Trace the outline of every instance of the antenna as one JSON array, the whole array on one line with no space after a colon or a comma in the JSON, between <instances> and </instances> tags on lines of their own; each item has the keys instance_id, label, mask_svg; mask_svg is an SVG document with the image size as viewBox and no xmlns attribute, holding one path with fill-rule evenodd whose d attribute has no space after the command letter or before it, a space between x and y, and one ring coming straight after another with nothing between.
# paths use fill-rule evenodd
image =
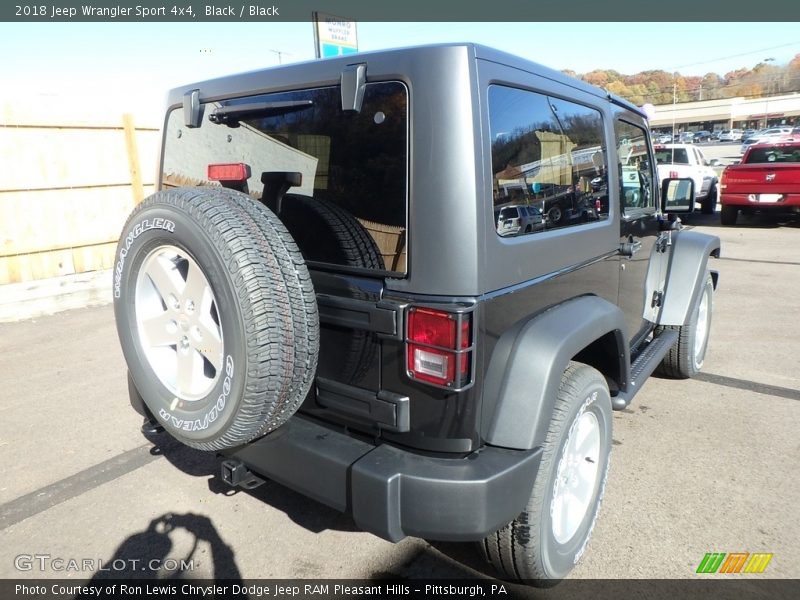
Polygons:
<instances>
[{"instance_id":1,"label":"antenna","mask_svg":"<svg viewBox=\"0 0 800 600\"><path fill-rule=\"evenodd\" d=\"M282 64L282 56L285 55L292 55L292 53L287 52L278 50L270 49L266 49L270 52L277 54L279 62L279 64Z\"/></svg>"}]
</instances>

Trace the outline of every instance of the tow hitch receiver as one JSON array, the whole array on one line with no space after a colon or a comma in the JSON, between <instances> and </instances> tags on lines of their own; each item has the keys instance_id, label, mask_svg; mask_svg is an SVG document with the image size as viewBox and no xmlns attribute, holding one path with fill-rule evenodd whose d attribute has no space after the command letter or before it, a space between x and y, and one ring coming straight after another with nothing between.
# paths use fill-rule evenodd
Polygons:
<instances>
[{"instance_id":1,"label":"tow hitch receiver","mask_svg":"<svg viewBox=\"0 0 800 600\"><path fill-rule=\"evenodd\" d=\"M249 470L243 462L237 460L227 459L222 462L221 467L221 475L224 482L231 486L236 487L238 486L248 490L254 489L266 481L259 477Z\"/></svg>"}]
</instances>

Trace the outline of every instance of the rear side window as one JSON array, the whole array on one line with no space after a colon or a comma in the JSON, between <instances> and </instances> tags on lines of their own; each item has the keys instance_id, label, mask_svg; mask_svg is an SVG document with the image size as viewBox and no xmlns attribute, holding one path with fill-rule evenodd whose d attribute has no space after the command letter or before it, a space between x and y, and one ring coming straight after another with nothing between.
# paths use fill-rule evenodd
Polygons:
<instances>
[{"instance_id":1,"label":"rear side window","mask_svg":"<svg viewBox=\"0 0 800 600\"><path fill-rule=\"evenodd\" d=\"M209 164L245 163L249 176L243 189L255 198L267 201L289 174L293 184L281 201L279 215L287 226L307 261L358 269L406 273L408 129L408 92L401 82L380 82L366 85L361 112L342 111L339 86L260 95L204 105L203 121L200 128L186 128L181 108L169 114L164 148L162 187L189 185L221 185L208 179ZM355 253L354 248L367 248Z\"/></svg>"},{"instance_id":2,"label":"rear side window","mask_svg":"<svg viewBox=\"0 0 800 600\"><path fill-rule=\"evenodd\" d=\"M537 210L530 212L530 222L512 228L501 219L495 221L496 232L503 237L529 234L556 228L570 227L608 218L607 162L603 144L603 126L601 113L596 109L529 91L492 84L489 88L489 116L492 145L493 201L495 212L505 207L520 206Z\"/></svg>"}]
</instances>

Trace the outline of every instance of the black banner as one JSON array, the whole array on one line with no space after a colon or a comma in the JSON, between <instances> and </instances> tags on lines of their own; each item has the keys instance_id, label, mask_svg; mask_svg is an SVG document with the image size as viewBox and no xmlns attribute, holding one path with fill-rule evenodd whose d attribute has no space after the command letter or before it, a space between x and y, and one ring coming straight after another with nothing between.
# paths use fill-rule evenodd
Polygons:
<instances>
[{"instance_id":1,"label":"black banner","mask_svg":"<svg viewBox=\"0 0 800 600\"><path fill-rule=\"evenodd\" d=\"M684 600L792 600L800 596L800 580L774 580L755 578L711 576L707 579L680 580L567 580L545 589L530 587L516 583L487 579L441 580L305 580L146 580L114 579L85 581L67 580L0 580L0 597L4 600L83 600L91 598L105 600L149 598L179 598L189 600L258 600L263 599L324 600L366 599L379 598L389 600L445 600L484 598L494 600L515 599L568 600L574 599L613 600L677 599Z\"/></svg>"},{"instance_id":2,"label":"black banner","mask_svg":"<svg viewBox=\"0 0 800 600\"><path fill-rule=\"evenodd\" d=\"M612 21L709 22L709 35L716 35L710 25L717 22L800 21L800 3L795 0L771 0L768 9L756 2L732 3L720 0L671 0L664 2L629 0L600 1L596 0L571 0L567 3L536 0L494 0L490 2L466 2L462 0L404 0L400 2L352 0L232 0L228 3L190 0L117 0L112 2L69 0L58 0L54 2L1 3L0 8L0 21L21 22L139 22L247 21L311 22L314 10L362 22L444 21L449 22L608 22ZM768 40L768 30L760 30L758 23L754 23L754 36L763 33ZM598 30L598 39L602 39L602 30Z\"/></svg>"}]
</instances>

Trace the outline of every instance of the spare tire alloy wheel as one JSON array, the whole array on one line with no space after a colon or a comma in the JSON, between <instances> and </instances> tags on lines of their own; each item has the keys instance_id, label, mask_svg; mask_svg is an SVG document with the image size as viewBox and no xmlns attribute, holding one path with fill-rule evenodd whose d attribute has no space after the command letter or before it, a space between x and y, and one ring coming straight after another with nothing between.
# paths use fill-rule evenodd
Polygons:
<instances>
[{"instance_id":1,"label":"spare tire alloy wheel","mask_svg":"<svg viewBox=\"0 0 800 600\"><path fill-rule=\"evenodd\" d=\"M542 460L527 506L514 521L485 539L482 545L483 555L506 577L525 581L540 587L551 587L571 571L586 549L602 502L610 461L612 420L610 395L604 376L589 365L572 362L563 375L546 439L542 446Z\"/></svg>"},{"instance_id":2,"label":"spare tire alloy wheel","mask_svg":"<svg viewBox=\"0 0 800 600\"><path fill-rule=\"evenodd\" d=\"M280 426L296 411L310 389L317 365L319 324L314 292L305 263L284 226L266 209L256 218L243 208L245 202L256 202L244 194L215 188L180 188L156 193L136 207L125 226L118 247L114 278L114 306L118 333L133 383L153 416L178 440L196 449L215 450L241 445Z\"/></svg>"},{"instance_id":3,"label":"spare tire alloy wheel","mask_svg":"<svg viewBox=\"0 0 800 600\"><path fill-rule=\"evenodd\" d=\"M208 281L196 261L184 250L174 246L158 246L146 256L137 276L135 294L136 327L139 334L142 352L159 381L180 401L189 402L204 398L216 384L223 369L223 341L216 299Z\"/></svg>"}]
</instances>

